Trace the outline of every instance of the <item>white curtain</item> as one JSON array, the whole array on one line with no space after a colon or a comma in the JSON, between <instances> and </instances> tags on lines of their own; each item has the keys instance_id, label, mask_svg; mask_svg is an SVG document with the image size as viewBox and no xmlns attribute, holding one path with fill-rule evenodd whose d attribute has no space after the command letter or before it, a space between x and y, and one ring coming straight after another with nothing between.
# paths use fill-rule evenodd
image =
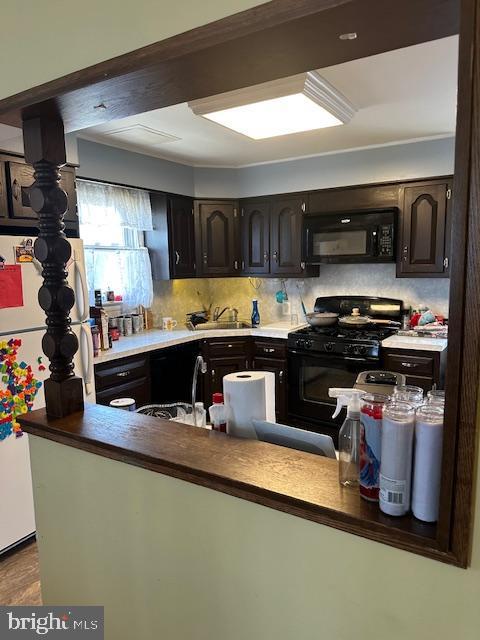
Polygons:
<instances>
[{"instance_id":1,"label":"white curtain","mask_svg":"<svg viewBox=\"0 0 480 640\"><path fill-rule=\"evenodd\" d=\"M149 193L139 189L135 189L81 180L77 180L78 211L80 224L100 226L108 226L113 223L136 230L152 230L152 217Z\"/></svg>"},{"instance_id":2,"label":"white curtain","mask_svg":"<svg viewBox=\"0 0 480 640\"><path fill-rule=\"evenodd\" d=\"M85 257L88 286L92 305L94 304L93 293L96 288L105 291L110 288L117 294L121 294L123 303L126 307L135 307L141 304L148 308L152 305L153 297L153 287L150 262L147 248L143 247L136 249L119 249L85 248Z\"/></svg>"},{"instance_id":3,"label":"white curtain","mask_svg":"<svg viewBox=\"0 0 480 640\"><path fill-rule=\"evenodd\" d=\"M153 300L153 287L151 267L148 251L143 245L143 230L152 230L152 217L149 193L145 191L79 180L77 186L80 232L85 245L85 260L90 301L94 304L94 289L113 290L116 295L121 295L124 305L128 307L136 307L140 304L150 308Z\"/></svg>"}]
</instances>

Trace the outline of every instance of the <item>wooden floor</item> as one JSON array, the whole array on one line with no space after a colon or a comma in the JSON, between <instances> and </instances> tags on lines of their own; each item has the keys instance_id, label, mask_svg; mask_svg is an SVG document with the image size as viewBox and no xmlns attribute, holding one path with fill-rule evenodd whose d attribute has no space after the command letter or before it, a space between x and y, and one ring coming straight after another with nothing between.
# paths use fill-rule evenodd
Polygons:
<instances>
[{"instance_id":1,"label":"wooden floor","mask_svg":"<svg viewBox=\"0 0 480 640\"><path fill-rule=\"evenodd\" d=\"M0 605L42 605L40 589L40 582L37 546L34 541L20 548L19 550L10 552L4 557L0 556Z\"/></svg>"}]
</instances>

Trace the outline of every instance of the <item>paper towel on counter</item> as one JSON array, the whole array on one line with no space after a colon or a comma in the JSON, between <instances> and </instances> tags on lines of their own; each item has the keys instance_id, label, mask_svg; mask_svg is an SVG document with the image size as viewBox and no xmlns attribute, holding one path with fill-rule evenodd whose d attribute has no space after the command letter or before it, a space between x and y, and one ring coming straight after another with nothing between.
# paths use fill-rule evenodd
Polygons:
<instances>
[{"instance_id":1,"label":"paper towel on counter","mask_svg":"<svg viewBox=\"0 0 480 640\"><path fill-rule=\"evenodd\" d=\"M226 375L223 379L224 400L227 412L227 432L235 437L257 438L252 422L253 419L275 422L275 376L273 372L255 371L245 371Z\"/></svg>"}]
</instances>

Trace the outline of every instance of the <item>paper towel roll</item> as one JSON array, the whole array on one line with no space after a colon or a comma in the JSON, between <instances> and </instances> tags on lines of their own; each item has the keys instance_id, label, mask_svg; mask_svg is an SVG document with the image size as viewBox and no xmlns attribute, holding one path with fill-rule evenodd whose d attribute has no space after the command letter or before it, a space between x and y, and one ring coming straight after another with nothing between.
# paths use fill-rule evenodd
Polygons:
<instances>
[{"instance_id":1,"label":"paper towel roll","mask_svg":"<svg viewBox=\"0 0 480 640\"><path fill-rule=\"evenodd\" d=\"M224 400L227 411L227 432L235 437L257 438L252 422L253 419L275 422L275 376L273 372L253 371L245 371L224 375L223 382Z\"/></svg>"}]
</instances>

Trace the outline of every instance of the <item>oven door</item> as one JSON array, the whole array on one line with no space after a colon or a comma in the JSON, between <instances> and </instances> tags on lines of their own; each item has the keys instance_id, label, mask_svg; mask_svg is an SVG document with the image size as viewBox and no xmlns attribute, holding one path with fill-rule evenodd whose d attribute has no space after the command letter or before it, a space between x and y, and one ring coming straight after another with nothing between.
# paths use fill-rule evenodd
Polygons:
<instances>
[{"instance_id":1,"label":"oven door","mask_svg":"<svg viewBox=\"0 0 480 640\"><path fill-rule=\"evenodd\" d=\"M314 354L293 350L289 350L289 417L293 423L333 437L336 444L338 437L338 430L345 418L344 410L334 421L332 417L336 406L336 400L329 397L328 392L330 387L353 388L358 375L362 371L373 369L378 365L361 359L332 356L325 354Z\"/></svg>"}]
</instances>

